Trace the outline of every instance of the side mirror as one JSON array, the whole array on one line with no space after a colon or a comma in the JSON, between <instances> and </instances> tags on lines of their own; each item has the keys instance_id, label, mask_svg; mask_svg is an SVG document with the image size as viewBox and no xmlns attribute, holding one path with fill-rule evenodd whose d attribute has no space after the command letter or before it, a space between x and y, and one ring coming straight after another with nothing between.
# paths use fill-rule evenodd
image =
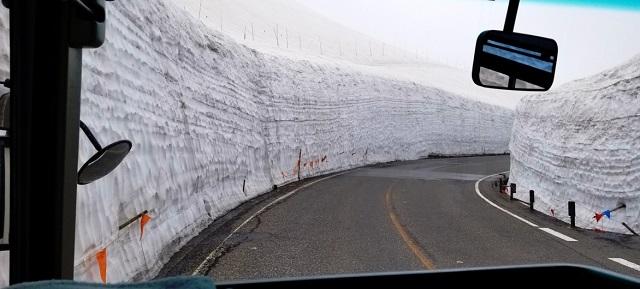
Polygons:
<instances>
[{"instance_id":1,"label":"side mirror","mask_svg":"<svg viewBox=\"0 0 640 289\"><path fill-rule=\"evenodd\" d=\"M552 39L532 35L492 30L483 32L477 38L472 74L474 83L483 87L499 89L527 91L545 91L551 88L554 80L558 49L557 43Z\"/></svg>"},{"instance_id":2,"label":"side mirror","mask_svg":"<svg viewBox=\"0 0 640 289\"><path fill-rule=\"evenodd\" d=\"M88 128L82 121L80 124L81 128L85 133L98 152L91 157L80 169L78 172L78 185L84 185L89 184L107 175L115 169L129 153L132 147L132 143L128 140L122 140L111 144L103 148L100 145L97 140Z\"/></svg>"}]
</instances>

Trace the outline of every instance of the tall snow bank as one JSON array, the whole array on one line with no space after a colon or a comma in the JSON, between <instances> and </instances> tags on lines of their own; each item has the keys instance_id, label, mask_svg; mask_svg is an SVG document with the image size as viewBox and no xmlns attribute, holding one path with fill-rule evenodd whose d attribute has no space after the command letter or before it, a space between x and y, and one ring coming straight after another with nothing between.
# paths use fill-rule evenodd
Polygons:
<instances>
[{"instance_id":1,"label":"tall snow bank","mask_svg":"<svg viewBox=\"0 0 640 289\"><path fill-rule=\"evenodd\" d=\"M90 185L78 187L76 230L75 275L78 280L100 281L96 252L107 248L108 282L151 278L179 247L214 219L247 200L270 190L272 186L297 180L298 176L307 177L379 162L414 159L434 154L459 154L504 153L507 149L513 111L458 97L444 91L407 82L376 77L338 66L322 65L262 54L209 30L182 10L163 0L144 1L116 1L108 5L107 41L101 49L84 51L81 116L102 143L129 138L134 144L132 152L112 174ZM141 237L138 221L120 231L118 226L146 209L152 217ZM80 161L85 161L94 152L88 140L81 138Z\"/></svg>"},{"instance_id":2,"label":"tall snow bank","mask_svg":"<svg viewBox=\"0 0 640 289\"><path fill-rule=\"evenodd\" d=\"M517 108L510 146L511 153L511 182L517 183L521 198L531 189L535 190L537 209L548 214L553 214L564 220L568 220L567 201L576 201L577 226L629 233L622 225L622 221L640 232L640 55L625 64L594 76L567 84L549 93L524 98ZM616 208L625 203L626 208L613 212L609 220L606 216L598 222L593 217L598 213Z\"/></svg>"}]
</instances>

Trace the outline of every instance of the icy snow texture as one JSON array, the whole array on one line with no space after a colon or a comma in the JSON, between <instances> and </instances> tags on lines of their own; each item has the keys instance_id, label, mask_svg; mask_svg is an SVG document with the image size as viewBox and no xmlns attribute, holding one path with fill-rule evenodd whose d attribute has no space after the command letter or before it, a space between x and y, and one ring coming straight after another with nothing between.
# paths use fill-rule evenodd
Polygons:
<instances>
[{"instance_id":1,"label":"icy snow texture","mask_svg":"<svg viewBox=\"0 0 640 289\"><path fill-rule=\"evenodd\" d=\"M518 185L518 197L528 199L528 190L535 190L536 201L535 205L538 210L551 215L552 208L556 216L568 221L567 201L576 201L577 225L581 227L603 229L617 232L630 233L620 223L625 222L635 230L640 232L640 55L626 64L593 76L564 85L549 93L524 98L517 108L510 146L511 153L511 181ZM593 217L595 213L616 208L620 204L626 204L626 209L614 212L610 221L606 218L597 223Z\"/></svg>"},{"instance_id":2,"label":"icy snow texture","mask_svg":"<svg viewBox=\"0 0 640 289\"><path fill-rule=\"evenodd\" d=\"M75 277L79 280L100 281L95 255L100 248L108 248L108 282L145 279L154 276L176 250L215 218L247 200L270 190L272 186L298 180L297 164L301 150L300 176L308 177L378 162L414 159L434 154L503 153L507 150L513 111L459 97L443 91L409 82L381 78L336 65L318 64L259 53L211 31L173 4L163 0L109 2L107 40L101 49L84 51L81 117L103 143L130 138L134 144L132 152L112 174L90 185L78 187ZM118 225L147 209L153 218L147 225L142 240L138 221L118 232ZM87 160L94 151L88 141L81 137L80 161Z\"/></svg>"}]
</instances>

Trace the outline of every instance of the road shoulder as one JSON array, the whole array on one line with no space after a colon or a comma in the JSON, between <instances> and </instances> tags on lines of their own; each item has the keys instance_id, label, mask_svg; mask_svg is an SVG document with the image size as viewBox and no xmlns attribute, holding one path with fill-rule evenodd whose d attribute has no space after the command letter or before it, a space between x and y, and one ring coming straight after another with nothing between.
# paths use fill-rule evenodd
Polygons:
<instances>
[{"instance_id":1,"label":"road shoulder","mask_svg":"<svg viewBox=\"0 0 640 289\"><path fill-rule=\"evenodd\" d=\"M496 182L498 175L487 178L477 184L480 192L488 201L536 226L547 233L558 242L564 243L568 250L572 250L597 261L607 269L627 274L636 277L640 277L640 271L633 268L633 264L640 264L640 237L616 233L602 232L579 228L571 228L569 224L538 211L531 211L528 206L520 201L510 201L508 194L500 193ZM630 267L621 263L631 263ZM505 213L505 217L513 217ZM522 226L528 226L523 221Z\"/></svg>"}]
</instances>

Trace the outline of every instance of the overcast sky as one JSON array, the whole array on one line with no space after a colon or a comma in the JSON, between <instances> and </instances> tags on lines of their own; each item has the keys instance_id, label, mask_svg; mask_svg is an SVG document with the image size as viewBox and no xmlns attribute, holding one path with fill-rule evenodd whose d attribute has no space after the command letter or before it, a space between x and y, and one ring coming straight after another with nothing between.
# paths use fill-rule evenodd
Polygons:
<instances>
[{"instance_id":1,"label":"overcast sky","mask_svg":"<svg viewBox=\"0 0 640 289\"><path fill-rule=\"evenodd\" d=\"M400 46L410 51L418 50L426 53L435 61L470 70L476 37L483 30L502 29L508 1L504 0L491 1L479 0L297 0L305 5L322 14L340 23L384 41ZM558 43L560 51L558 60L557 81L562 82L590 75L623 62L640 53L640 39L637 35L640 30L640 1L618 0L599 1L595 0L573 0L559 1L549 0L529 1L525 0L521 3L515 30L522 33L534 34L555 39Z\"/></svg>"}]
</instances>

